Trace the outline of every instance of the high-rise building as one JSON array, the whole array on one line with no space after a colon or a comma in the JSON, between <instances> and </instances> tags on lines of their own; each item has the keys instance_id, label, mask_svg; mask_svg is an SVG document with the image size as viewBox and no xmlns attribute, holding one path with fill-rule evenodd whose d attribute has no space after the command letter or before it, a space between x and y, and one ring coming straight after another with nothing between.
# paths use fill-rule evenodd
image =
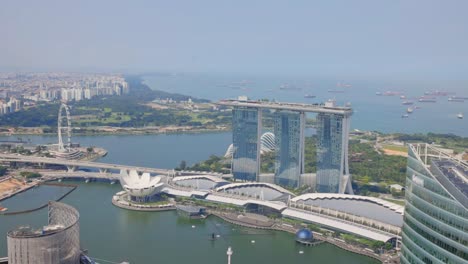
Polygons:
<instances>
[{"instance_id":1,"label":"high-rise building","mask_svg":"<svg viewBox=\"0 0 468 264\"><path fill-rule=\"evenodd\" d=\"M305 116L304 112L295 112L279 110L274 113L274 127L276 156L275 169L275 183L284 186L295 188L300 187L300 177L304 169L304 136Z\"/></svg>"},{"instance_id":2,"label":"high-rise building","mask_svg":"<svg viewBox=\"0 0 468 264\"><path fill-rule=\"evenodd\" d=\"M319 113L317 116L317 165L316 188L317 192L332 193L342 193L347 192L352 194L351 179L350 179L348 163L348 146L349 120L348 116L330 113Z\"/></svg>"},{"instance_id":3,"label":"high-rise building","mask_svg":"<svg viewBox=\"0 0 468 264\"><path fill-rule=\"evenodd\" d=\"M260 151L261 109L276 110L274 119L275 127L275 152L276 150L275 182L281 185L296 187L301 185L300 178L304 171L304 141L305 113L310 112L318 114L317 119L318 126L317 131L317 192L344 193L353 194L348 163L348 139L352 110L349 106L341 107L335 106L334 101L329 101L322 105L271 102L259 101L251 101L246 98L240 98L236 100L223 100L219 102L220 105L233 107L233 147L229 152L233 151L233 174L236 179L253 181L258 179L260 164Z\"/></svg>"},{"instance_id":4,"label":"high-rise building","mask_svg":"<svg viewBox=\"0 0 468 264\"><path fill-rule=\"evenodd\" d=\"M233 177L236 179L248 181L257 181L260 171L260 150L259 141L261 130L261 110L254 108L234 108L232 113L233 115L233 126L232 130L233 134L233 156L232 167Z\"/></svg>"},{"instance_id":5,"label":"high-rise building","mask_svg":"<svg viewBox=\"0 0 468 264\"><path fill-rule=\"evenodd\" d=\"M426 144L409 145L406 185L406 201L404 217L404 223L402 231L401 263L468 263L468 163L453 157L436 148Z\"/></svg>"}]
</instances>

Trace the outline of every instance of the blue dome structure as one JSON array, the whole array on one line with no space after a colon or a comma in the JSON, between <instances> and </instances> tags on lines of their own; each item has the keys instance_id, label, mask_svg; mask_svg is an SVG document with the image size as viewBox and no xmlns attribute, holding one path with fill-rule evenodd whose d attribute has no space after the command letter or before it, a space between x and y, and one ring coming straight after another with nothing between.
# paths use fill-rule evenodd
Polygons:
<instances>
[{"instance_id":1,"label":"blue dome structure","mask_svg":"<svg viewBox=\"0 0 468 264\"><path fill-rule=\"evenodd\" d=\"M303 228L305 229L300 229L296 234L296 240L300 242L309 242L313 240L313 234L310 230Z\"/></svg>"}]
</instances>

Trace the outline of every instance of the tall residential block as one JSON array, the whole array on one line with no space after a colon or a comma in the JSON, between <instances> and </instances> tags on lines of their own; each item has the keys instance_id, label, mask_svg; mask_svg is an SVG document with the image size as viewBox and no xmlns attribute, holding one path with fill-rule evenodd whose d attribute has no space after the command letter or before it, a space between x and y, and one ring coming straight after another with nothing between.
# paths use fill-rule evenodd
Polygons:
<instances>
[{"instance_id":1,"label":"tall residential block","mask_svg":"<svg viewBox=\"0 0 468 264\"><path fill-rule=\"evenodd\" d=\"M347 190L352 193L351 183L349 178L348 155L348 146L349 120L346 116L329 113L319 113L317 116L317 183L316 187L317 192L334 193L343 193Z\"/></svg>"},{"instance_id":2,"label":"tall residential block","mask_svg":"<svg viewBox=\"0 0 468 264\"><path fill-rule=\"evenodd\" d=\"M234 108L232 113L233 153L232 170L234 178L238 180L251 181L257 181L260 171L260 146L259 142L261 130L261 118L262 114L261 110L254 108Z\"/></svg>"},{"instance_id":3,"label":"tall residential block","mask_svg":"<svg viewBox=\"0 0 468 264\"><path fill-rule=\"evenodd\" d=\"M274 123L275 145L276 152L275 167L275 183L283 186L287 186L292 188L296 188L300 186L300 177L304 170L304 138L305 116L305 112L298 112L277 110L274 114Z\"/></svg>"}]
</instances>

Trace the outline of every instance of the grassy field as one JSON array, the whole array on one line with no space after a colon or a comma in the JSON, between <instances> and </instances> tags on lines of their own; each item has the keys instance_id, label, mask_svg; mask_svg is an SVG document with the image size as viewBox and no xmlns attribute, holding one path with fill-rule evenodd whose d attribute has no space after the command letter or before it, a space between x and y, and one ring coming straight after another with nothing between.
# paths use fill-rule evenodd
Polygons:
<instances>
[{"instance_id":1,"label":"grassy field","mask_svg":"<svg viewBox=\"0 0 468 264\"><path fill-rule=\"evenodd\" d=\"M391 150L393 151L406 152L404 153L408 152L408 150L407 146L393 145L383 145L382 148L385 149Z\"/></svg>"},{"instance_id":2,"label":"grassy field","mask_svg":"<svg viewBox=\"0 0 468 264\"><path fill-rule=\"evenodd\" d=\"M382 199L385 200L389 202L397 204L403 206L405 206L405 203L406 202L397 200L384 198Z\"/></svg>"},{"instance_id":3,"label":"grassy field","mask_svg":"<svg viewBox=\"0 0 468 264\"><path fill-rule=\"evenodd\" d=\"M92 123L100 123L104 124L115 123L119 123L131 120L131 116L129 115L125 115L124 113L116 112L107 112L111 114L107 117L99 117L96 115L89 115L89 116L85 118L81 118L78 120L74 120L73 123L83 126L84 125Z\"/></svg>"}]
</instances>

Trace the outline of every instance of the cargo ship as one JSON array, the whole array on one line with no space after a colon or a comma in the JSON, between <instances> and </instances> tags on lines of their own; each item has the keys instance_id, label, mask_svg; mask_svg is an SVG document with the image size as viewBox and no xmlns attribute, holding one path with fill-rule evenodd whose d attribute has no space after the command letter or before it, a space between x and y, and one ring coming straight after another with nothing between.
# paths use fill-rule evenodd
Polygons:
<instances>
[{"instance_id":1,"label":"cargo ship","mask_svg":"<svg viewBox=\"0 0 468 264\"><path fill-rule=\"evenodd\" d=\"M417 101L422 102L430 102L434 103L438 101L434 98L421 98Z\"/></svg>"},{"instance_id":2,"label":"cargo ship","mask_svg":"<svg viewBox=\"0 0 468 264\"><path fill-rule=\"evenodd\" d=\"M327 91L330 93L343 93L346 91L342 90L331 89Z\"/></svg>"},{"instance_id":3,"label":"cargo ship","mask_svg":"<svg viewBox=\"0 0 468 264\"><path fill-rule=\"evenodd\" d=\"M287 84L282 84L282 86L281 84L279 88L280 90L293 91L298 91L303 89L298 87L297 87L293 85Z\"/></svg>"},{"instance_id":4,"label":"cargo ship","mask_svg":"<svg viewBox=\"0 0 468 264\"><path fill-rule=\"evenodd\" d=\"M450 102L464 102L464 99L457 97L449 97L448 100Z\"/></svg>"},{"instance_id":5,"label":"cargo ship","mask_svg":"<svg viewBox=\"0 0 468 264\"><path fill-rule=\"evenodd\" d=\"M415 103L411 101L404 101L403 100L402 105L412 105Z\"/></svg>"},{"instance_id":6,"label":"cargo ship","mask_svg":"<svg viewBox=\"0 0 468 264\"><path fill-rule=\"evenodd\" d=\"M426 95L435 96L446 96L450 94L450 92L443 91L439 91L437 90L435 91L431 91L423 93Z\"/></svg>"},{"instance_id":7,"label":"cargo ship","mask_svg":"<svg viewBox=\"0 0 468 264\"><path fill-rule=\"evenodd\" d=\"M305 93L304 98L314 98L317 96L313 95L306 94Z\"/></svg>"}]
</instances>

